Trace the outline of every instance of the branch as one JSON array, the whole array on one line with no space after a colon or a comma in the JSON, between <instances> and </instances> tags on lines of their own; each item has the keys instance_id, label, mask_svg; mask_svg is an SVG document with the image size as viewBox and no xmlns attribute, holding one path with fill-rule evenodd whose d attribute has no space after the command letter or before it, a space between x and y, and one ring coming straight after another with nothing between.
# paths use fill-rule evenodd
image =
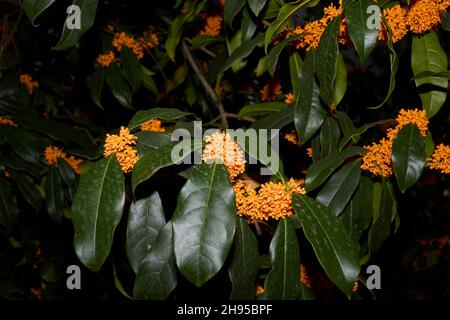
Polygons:
<instances>
[{"instance_id":1,"label":"branch","mask_svg":"<svg viewBox=\"0 0 450 320\"><path fill-rule=\"evenodd\" d=\"M226 128L228 128L228 123L224 107L216 93L211 87L203 75L195 61L193 57L186 44L185 38L182 41L182 50L193 70L199 79L205 90L212 100L219 112L222 125Z\"/></svg>"}]
</instances>

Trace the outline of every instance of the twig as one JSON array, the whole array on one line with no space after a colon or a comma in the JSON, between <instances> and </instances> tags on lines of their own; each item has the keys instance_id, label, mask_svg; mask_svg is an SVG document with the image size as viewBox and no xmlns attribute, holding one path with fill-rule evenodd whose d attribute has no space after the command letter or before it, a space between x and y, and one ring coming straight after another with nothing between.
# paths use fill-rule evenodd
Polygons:
<instances>
[{"instance_id":1,"label":"twig","mask_svg":"<svg viewBox=\"0 0 450 320\"><path fill-rule=\"evenodd\" d=\"M262 232L261 227L260 227L258 222L256 221L254 221L254 224L257 235L260 236L262 235Z\"/></svg>"},{"instance_id":2,"label":"twig","mask_svg":"<svg viewBox=\"0 0 450 320\"><path fill-rule=\"evenodd\" d=\"M226 112L225 115L228 118L235 118L244 120L249 122L253 122L257 120L255 119L247 116L241 117L239 115L232 113L230 113ZM221 119L221 116L219 115L206 124L207 126L212 124L216 122Z\"/></svg>"},{"instance_id":3,"label":"twig","mask_svg":"<svg viewBox=\"0 0 450 320\"><path fill-rule=\"evenodd\" d=\"M199 79L205 90L212 100L219 112L222 125L226 128L228 128L228 123L224 107L216 93L211 87L203 75L195 61L193 57L186 44L185 38L182 41L182 50L189 63Z\"/></svg>"},{"instance_id":4,"label":"twig","mask_svg":"<svg viewBox=\"0 0 450 320\"><path fill-rule=\"evenodd\" d=\"M216 54L202 46L200 47L199 48L199 49L209 55L210 57L215 58L216 58ZM189 38L185 38L185 39L188 43L192 45L193 41L193 40Z\"/></svg>"}]
</instances>

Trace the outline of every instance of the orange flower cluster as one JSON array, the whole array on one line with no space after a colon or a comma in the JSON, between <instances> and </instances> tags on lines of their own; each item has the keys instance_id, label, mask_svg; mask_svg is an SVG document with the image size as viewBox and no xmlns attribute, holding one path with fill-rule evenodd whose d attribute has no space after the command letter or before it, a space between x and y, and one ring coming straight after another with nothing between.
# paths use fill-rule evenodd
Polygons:
<instances>
[{"instance_id":1,"label":"orange flower cluster","mask_svg":"<svg viewBox=\"0 0 450 320\"><path fill-rule=\"evenodd\" d=\"M137 150L133 149L132 145L136 144L137 137L130 133L128 128L121 126L119 135L114 135L107 134L104 146L104 156L106 157L115 154L123 172L127 173L131 171L136 163L139 159L137 154Z\"/></svg>"},{"instance_id":2,"label":"orange flower cluster","mask_svg":"<svg viewBox=\"0 0 450 320\"><path fill-rule=\"evenodd\" d=\"M311 283L312 283L310 278L309 277L306 267L303 265L302 264L300 269L301 273L300 282L307 287L311 289L312 287Z\"/></svg>"},{"instance_id":3,"label":"orange flower cluster","mask_svg":"<svg viewBox=\"0 0 450 320\"><path fill-rule=\"evenodd\" d=\"M293 93L289 92L289 93L285 95L284 103L289 105L293 103L295 97Z\"/></svg>"},{"instance_id":4,"label":"orange flower cluster","mask_svg":"<svg viewBox=\"0 0 450 320\"><path fill-rule=\"evenodd\" d=\"M355 281L354 286L352 290L353 293L356 293L358 289L359 286L358 281Z\"/></svg>"},{"instance_id":5,"label":"orange flower cluster","mask_svg":"<svg viewBox=\"0 0 450 320\"><path fill-rule=\"evenodd\" d=\"M161 121L157 119L152 119L148 121L147 121L140 126L140 129L143 131L164 132L165 132L165 128L162 125Z\"/></svg>"},{"instance_id":6,"label":"orange flower cluster","mask_svg":"<svg viewBox=\"0 0 450 320\"><path fill-rule=\"evenodd\" d=\"M310 159L311 158L313 157L313 149L310 147L309 147L306 149L307 155Z\"/></svg>"},{"instance_id":7,"label":"orange flower cluster","mask_svg":"<svg viewBox=\"0 0 450 320\"><path fill-rule=\"evenodd\" d=\"M108 53L99 55L96 60L99 65L104 68L109 67L110 64L114 61L115 57L115 55L113 51L109 51Z\"/></svg>"},{"instance_id":8,"label":"orange flower cluster","mask_svg":"<svg viewBox=\"0 0 450 320\"><path fill-rule=\"evenodd\" d=\"M287 132L284 136L284 139L291 143L296 145L298 144L298 140L296 132L293 130L292 132L288 133Z\"/></svg>"},{"instance_id":9,"label":"orange flower cluster","mask_svg":"<svg viewBox=\"0 0 450 320\"><path fill-rule=\"evenodd\" d=\"M439 170L444 174L450 174L450 146L447 146L443 144L441 144L436 147L431 160L428 164L429 169Z\"/></svg>"},{"instance_id":10,"label":"orange flower cluster","mask_svg":"<svg viewBox=\"0 0 450 320\"><path fill-rule=\"evenodd\" d=\"M154 47L154 46L158 46L160 44L159 39L157 35L151 32L144 32L144 34L140 41L142 45L150 49Z\"/></svg>"},{"instance_id":11,"label":"orange flower cluster","mask_svg":"<svg viewBox=\"0 0 450 320\"><path fill-rule=\"evenodd\" d=\"M415 2L409 10L406 18L406 22L410 29L413 33L420 34L430 30L436 26L441 22L440 9L440 1L436 0L420 0Z\"/></svg>"},{"instance_id":12,"label":"orange flower cluster","mask_svg":"<svg viewBox=\"0 0 450 320\"><path fill-rule=\"evenodd\" d=\"M206 145L203 151L202 158L203 161L209 161L220 160L225 166L232 182L234 179L245 171L245 163L246 163L243 152L235 141L231 137L228 133L215 132L205 138Z\"/></svg>"},{"instance_id":13,"label":"orange flower cluster","mask_svg":"<svg viewBox=\"0 0 450 320\"><path fill-rule=\"evenodd\" d=\"M28 74L22 74L19 79L20 83L24 85L27 89L30 95L32 94L34 89L39 87L39 83L37 81L33 81L33 78Z\"/></svg>"},{"instance_id":14,"label":"orange flower cluster","mask_svg":"<svg viewBox=\"0 0 450 320\"><path fill-rule=\"evenodd\" d=\"M261 185L258 192L242 180L237 180L234 185L234 189L236 197L236 202L237 212L239 216L247 218L250 221L275 219L276 220L289 217L293 215L292 200L292 194L295 193L305 194L306 190L302 187L303 183L303 180L290 179L286 184L279 182L268 182Z\"/></svg>"},{"instance_id":15,"label":"orange flower cluster","mask_svg":"<svg viewBox=\"0 0 450 320\"><path fill-rule=\"evenodd\" d=\"M215 37L219 36L221 31L223 18L221 15L216 15L212 16L208 16L206 19L206 22L204 27L203 28L199 33L199 35L205 35Z\"/></svg>"},{"instance_id":16,"label":"orange flower cluster","mask_svg":"<svg viewBox=\"0 0 450 320\"><path fill-rule=\"evenodd\" d=\"M260 97L261 101L272 101L276 99L282 92L281 87L281 85L279 81L275 81L277 82L273 82L265 84L262 90L260 90Z\"/></svg>"},{"instance_id":17,"label":"orange flower cluster","mask_svg":"<svg viewBox=\"0 0 450 320\"><path fill-rule=\"evenodd\" d=\"M387 129L387 138L382 138L378 143L374 143L370 146L365 146L366 152L362 159L363 161L361 169L369 171L375 175L379 175L387 178L393 174L391 157L392 145L395 138L400 130L405 126L409 124L413 124L417 126L424 138L427 134L429 122L425 111L417 109L411 110L407 110L401 109L396 119L397 125L393 128Z\"/></svg>"},{"instance_id":18,"label":"orange flower cluster","mask_svg":"<svg viewBox=\"0 0 450 320\"><path fill-rule=\"evenodd\" d=\"M5 125L13 126L14 127L18 127L18 126L14 121L7 117L0 117L0 124Z\"/></svg>"},{"instance_id":19,"label":"orange flower cluster","mask_svg":"<svg viewBox=\"0 0 450 320\"><path fill-rule=\"evenodd\" d=\"M257 297L264 293L265 291L265 290L261 285L257 285L256 293L256 297Z\"/></svg>"},{"instance_id":20,"label":"orange flower cluster","mask_svg":"<svg viewBox=\"0 0 450 320\"><path fill-rule=\"evenodd\" d=\"M75 173L79 174L80 170L79 166L83 161L82 159L78 159L73 156L74 155L68 156L61 148L54 146L47 146L44 152L44 155L48 165L53 166L57 166L58 161L58 157L59 158L67 162L71 167Z\"/></svg>"},{"instance_id":21,"label":"orange flower cluster","mask_svg":"<svg viewBox=\"0 0 450 320\"><path fill-rule=\"evenodd\" d=\"M391 8L387 8L383 9L383 13L385 17L387 23L392 33L391 41L395 43L402 39L407 34L408 30L406 20L407 10L403 8L398 4ZM387 40L387 30L385 25L382 21L380 31L378 35L378 40Z\"/></svg>"},{"instance_id":22,"label":"orange flower cluster","mask_svg":"<svg viewBox=\"0 0 450 320\"><path fill-rule=\"evenodd\" d=\"M138 59L142 59L144 55L144 49L142 44L141 41L139 41L135 40L132 36L128 36L125 32L121 32L119 33L115 33L115 35L112 44L115 49L120 52L121 51L123 47L127 47L131 49Z\"/></svg>"}]
</instances>

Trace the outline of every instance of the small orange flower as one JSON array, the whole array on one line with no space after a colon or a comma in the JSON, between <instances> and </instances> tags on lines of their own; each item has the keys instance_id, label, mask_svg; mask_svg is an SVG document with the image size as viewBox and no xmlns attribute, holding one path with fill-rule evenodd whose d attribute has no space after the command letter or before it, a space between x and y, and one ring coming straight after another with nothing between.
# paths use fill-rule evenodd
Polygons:
<instances>
[{"instance_id":1,"label":"small orange flower","mask_svg":"<svg viewBox=\"0 0 450 320\"><path fill-rule=\"evenodd\" d=\"M210 36L215 37L219 36L221 31L223 17L220 15L216 15L214 16L210 16L206 18L206 23L203 29L203 30L200 31L199 35L206 35Z\"/></svg>"},{"instance_id":2,"label":"small orange flower","mask_svg":"<svg viewBox=\"0 0 450 320\"><path fill-rule=\"evenodd\" d=\"M205 138L206 144L202 156L202 160L205 161L220 160L225 166L229 175L230 180L235 180L234 179L245 171L245 162L244 154L237 143L231 137L228 133L217 132L210 135Z\"/></svg>"},{"instance_id":3,"label":"small orange flower","mask_svg":"<svg viewBox=\"0 0 450 320\"><path fill-rule=\"evenodd\" d=\"M142 59L144 55L144 49L140 41L135 40L132 36L128 36L125 32L121 32L115 34L112 44L115 49L120 52L124 46L130 48L137 57L138 59Z\"/></svg>"},{"instance_id":4,"label":"small orange flower","mask_svg":"<svg viewBox=\"0 0 450 320\"><path fill-rule=\"evenodd\" d=\"M144 32L144 36L140 39L141 44L146 47L150 49L154 47L154 46L158 46L160 44L158 36L156 34L149 32Z\"/></svg>"},{"instance_id":5,"label":"small orange flower","mask_svg":"<svg viewBox=\"0 0 450 320\"><path fill-rule=\"evenodd\" d=\"M284 139L293 144L298 145L298 141L296 132L294 130L290 133L286 133L284 136Z\"/></svg>"},{"instance_id":6,"label":"small orange flower","mask_svg":"<svg viewBox=\"0 0 450 320\"><path fill-rule=\"evenodd\" d=\"M276 99L282 92L281 87L281 85L279 81L268 83L267 83L260 92L260 97L261 101L272 101Z\"/></svg>"},{"instance_id":7,"label":"small orange flower","mask_svg":"<svg viewBox=\"0 0 450 320\"><path fill-rule=\"evenodd\" d=\"M352 290L353 293L356 293L358 289L359 285L358 286L358 281L355 281L354 286Z\"/></svg>"},{"instance_id":8,"label":"small orange flower","mask_svg":"<svg viewBox=\"0 0 450 320\"><path fill-rule=\"evenodd\" d=\"M391 8L387 8L382 11L384 15L387 23L392 33L391 41L395 43L402 39L407 33L406 13L406 9L403 8L398 4ZM386 27L382 21L380 31L378 35L378 40L387 40L387 32Z\"/></svg>"},{"instance_id":9,"label":"small orange flower","mask_svg":"<svg viewBox=\"0 0 450 320\"><path fill-rule=\"evenodd\" d=\"M306 150L308 157L311 158L313 157L313 149L310 147L309 146Z\"/></svg>"},{"instance_id":10,"label":"small orange flower","mask_svg":"<svg viewBox=\"0 0 450 320\"><path fill-rule=\"evenodd\" d=\"M300 269L301 273L300 282L307 287L311 289L312 287L311 283L311 279L309 278L307 270L305 266L303 265L302 264Z\"/></svg>"},{"instance_id":11,"label":"small orange flower","mask_svg":"<svg viewBox=\"0 0 450 320\"><path fill-rule=\"evenodd\" d=\"M293 93L289 92L289 93L285 95L284 103L288 104L289 105L293 103L294 101L295 96L294 95Z\"/></svg>"},{"instance_id":12,"label":"small orange flower","mask_svg":"<svg viewBox=\"0 0 450 320\"><path fill-rule=\"evenodd\" d=\"M152 119L142 124L140 128L143 131L164 132L165 132L165 128L163 127L161 121L157 119Z\"/></svg>"},{"instance_id":13,"label":"small orange flower","mask_svg":"<svg viewBox=\"0 0 450 320\"><path fill-rule=\"evenodd\" d=\"M441 20L439 9L439 5L438 1L434 0L419 0L414 3L408 12L406 18L406 22L410 29L413 33L420 34L426 32L430 30L434 27L440 24Z\"/></svg>"},{"instance_id":14,"label":"small orange flower","mask_svg":"<svg viewBox=\"0 0 450 320\"><path fill-rule=\"evenodd\" d=\"M13 126L14 127L18 127L18 126L14 121L7 117L0 117L0 124L5 125Z\"/></svg>"},{"instance_id":15,"label":"small orange flower","mask_svg":"<svg viewBox=\"0 0 450 320\"><path fill-rule=\"evenodd\" d=\"M257 297L264 293L265 291L265 289L260 285L258 285L256 291L256 297Z\"/></svg>"},{"instance_id":16,"label":"small orange flower","mask_svg":"<svg viewBox=\"0 0 450 320\"><path fill-rule=\"evenodd\" d=\"M108 53L99 55L96 60L99 65L105 68L110 66L109 65L114 61L115 57L115 55L113 51L109 51Z\"/></svg>"},{"instance_id":17,"label":"small orange flower","mask_svg":"<svg viewBox=\"0 0 450 320\"><path fill-rule=\"evenodd\" d=\"M33 81L33 78L28 74L22 74L19 79L20 83L24 85L27 89L30 95L32 94L34 89L39 87L39 83L37 81Z\"/></svg>"},{"instance_id":18,"label":"small orange flower","mask_svg":"<svg viewBox=\"0 0 450 320\"><path fill-rule=\"evenodd\" d=\"M44 152L44 155L48 165L53 166L57 166L59 158L67 162L71 167L75 173L79 174L80 170L79 166L83 161L82 159L78 159L76 158L72 155L68 157L64 151L63 153L63 149L55 146L47 146Z\"/></svg>"},{"instance_id":19,"label":"small orange flower","mask_svg":"<svg viewBox=\"0 0 450 320\"><path fill-rule=\"evenodd\" d=\"M115 154L118 161L121 167L123 172L127 173L131 171L136 163L139 159L138 155L136 150L131 147L131 146L136 144L137 137L130 133L128 128L121 126L119 135L112 135L108 134L105 140L104 149L104 156L106 157Z\"/></svg>"},{"instance_id":20,"label":"small orange flower","mask_svg":"<svg viewBox=\"0 0 450 320\"><path fill-rule=\"evenodd\" d=\"M450 174L450 146L447 146L443 144L441 144L436 147L431 160L428 164L429 169L439 170L444 174Z\"/></svg>"}]
</instances>

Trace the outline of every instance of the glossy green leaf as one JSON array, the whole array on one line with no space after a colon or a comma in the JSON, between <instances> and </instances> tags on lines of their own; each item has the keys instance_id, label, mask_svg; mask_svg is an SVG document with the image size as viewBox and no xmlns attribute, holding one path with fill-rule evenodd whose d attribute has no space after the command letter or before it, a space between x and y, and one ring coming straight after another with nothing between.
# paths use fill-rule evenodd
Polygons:
<instances>
[{"instance_id":1,"label":"glossy green leaf","mask_svg":"<svg viewBox=\"0 0 450 320\"><path fill-rule=\"evenodd\" d=\"M276 112L280 111L288 107L285 103L273 101L274 102L268 102L258 103L247 105L240 109L239 113L238 114L239 117L252 116L258 116L265 115L269 113Z\"/></svg>"},{"instance_id":2,"label":"glossy green leaf","mask_svg":"<svg viewBox=\"0 0 450 320\"><path fill-rule=\"evenodd\" d=\"M0 139L6 141L21 158L27 162L36 163L39 161L39 150L37 145L33 140L33 134L21 128L17 128L12 126L0 126Z\"/></svg>"},{"instance_id":3,"label":"glossy green leaf","mask_svg":"<svg viewBox=\"0 0 450 320\"><path fill-rule=\"evenodd\" d=\"M338 217L342 212L358 186L360 180L361 172L360 165L361 167L361 160L357 160L348 163L336 172L327 182L316 197L317 201L326 206Z\"/></svg>"},{"instance_id":4,"label":"glossy green leaf","mask_svg":"<svg viewBox=\"0 0 450 320\"><path fill-rule=\"evenodd\" d=\"M123 73L131 89L131 92L134 93L139 89L142 83L143 78L143 74L142 70L141 65L136 55L128 48L124 48L120 54Z\"/></svg>"},{"instance_id":5,"label":"glossy green leaf","mask_svg":"<svg viewBox=\"0 0 450 320\"><path fill-rule=\"evenodd\" d=\"M438 36L434 31L431 31L421 36L413 36L411 62L413 72L415 76L423 72L433 72L435 73L447 71L447 56L440 44ZM438 112L445 102L447 95L448 78L436 76L434 77L428 77L414 80L418 88L423 85L430 85L439 88L432 90L426 89L426 92L420 93L423 109L427 112L427 116L431 118Z\"/></svg>"},{"instance_id":6,"label":"glossy green leaf","mask_svg":"<svg viewBox=\"0 0 450 320\"><path fill-rule=\"evenodd\" d=\"M340 127L343 134L345 140L345 137L350 135L356 130L353 124L353 122L347 114L347 113L340 111L336 111L334 115L338 121Z\"/></svg>"},{"instance_id":7,"label":"glossy green leaf","mask_svg":"<svg viewBox=\"0 0 450 320\"><path fill-rule=\"evenodd\" d=\"M375 189L373 205L373 220L371 229L369 231L369 244L370 254L378 250L389 235L391 231L391 221L392 211L394 207L394 202L392 189L392 185L388 181L383 181L380 188Z\"/></svg>"},{"instance_id":8,"label":"glossy green leaf","mask_svg":"<svg viewBox=\"0 0 450 320\"><path fill-rule=\"evenodd\" d=\"M10 169L22 172L24 172L34 177L36 177L40 176L41 169L39 165L40 164L36 164L28 162L22 159L22 158L15 154L12 154L8 155L0 155L0 165L4 165L6 168L10 168Z\"/></svg>"},{"instance_id":9,"label":"glossy green leaf","mask_svg":"<svg viewBox=\"0 0 450 320\"><path fill-rule=\"evenodd\" d=\"M334 106L337 107L344 97L347 90L347 69L342 55L341 52L338 56L337 67L336 79L334 85Z\"/></svg>"},{"instance_id":10,"label":"glossy green leaf","mask_svg":"<svg viewBox=\"0 0 450 320\"><path fill-rule=\"evenodd\" d=\"M353 128L353 130L346 133L344 131L344 136L341 141L339 145L339 149L342 150L352 139L354 143L358 142L362 134L363 134L369 129L378 125L383 124L384 124L391 121L392 120L388 119L365 124L359 128Z\"/></svg>"},{"instance_id":11,"label":"glossy green leaf","mask_svg":"<svg viewBox=\"0 0 450 320\"><path fill-rule=\"evenodd\" d=\"M311 191L319 187L330 176L332 172L336 169L348 158L356 156L361 156L365 153L365 149L358 147L354 147L352 146L345 149L340 153L333 154L328 156L313 163L308 169L305 180L306 190Z\"/></svg>"},{"instance_id":12,"label":"glossy green leaf","mask_svg":"<svg viewBox=\"0 0 450 320\"><path fill-rule=\"evenodd\" d=\"M171 138L167 134L162 132L143 131L139 131L134 134L137 138L136 148L141 159L145 154L152 152L157 149L158 149L167 144L170 143Z\"/></svg>"},{"instance_id":13,"label":"glossy green leaf","mask_svg":"<svg viewBox=\"0 0 450 320\"><path fill-rule=\"evenodd\" d=\"M177 109L171 108L154 108L146 110L141 110L136 113L131 120L128 125L129 130L134 130L141 126L144 123L152 119L159 119L165 121L171 121L180 119L187 116L192 115L192 113L183 112Z\"/></svg>"},{"instance_id":14,"label":"glossy green leaf","mask_svg":"<svg viewBox=\"0 0 450 320\"><path fill-rule=\"evenodd\" d=\"M267 0L247 0L247 2L250 8L257 17L266 4Z\"/></svg>"},{"instance_id":15,"label":"glossy green leaf","mask_svg":"<svg viewBox=\"0 0 450 320\"><path fill-rule=\"evenodd\" d=\"M303 65L303 61L300 56L297 52L294 52L289 58L290 75L291 83L293 89L293 93L295 97L298 95L300 86L300 77L301 69Z\"/></svg>"},{"instance_id":16,"label":"glossy green leaf","mask_svg":"<svg viewBox=\"0 0 450 320\"><path fill-rule=\"evenodd\" d=\"M152 93L156 95L158 94L158 89L156 84L153 78L152 77L153 73L147 68L145 66L141 65L142 73L142 83L143 87L150 91Z\"/></svg>"},{"instance_id":17,"label":"glossy green leaf","mask_svg":"<svg viewBox=\"0 0 450 320\"><path fill-rule=\"evenodd\" d=\"M216 274L222 267L227 257L233 241L235 231L236 215L235 198L233 188L229 180L228 174L224 165L215 163L211 164L204 163L192 167L186 174L188 180L179 193L177 207L173 216L174 238L174 249L178 268L185 278L198 287L202 285Z\"/></svg>"},{"instance_id":18,"label":"glossy green leaf","mask_svg":"<svg viewBox=\"0 0 450 320\"><path fill-rule=\"evenodd\" d=\"M48 213L53 220L57 222L60 222L63 215L64 205L64 195L62 187L62 180L56 167L50 167L45 182L45 199Z\"/></svg>"},{"instance_id":19,"label":"glossy green leaf","mask_svg":"<svg viewBox=\"0 0 450 320\"><path fill-rule=\"evenodd\" d=\"M163 146L159 149L144 155L136 164L132 173L131 185L133 192L139 184L147 180L160 169L174 164L180 162L194 151L199 149L203 145L200 143L196 143L192 147L192 141L188 140L184 140L180 142L171 142ZM189 152L181 154L177 153L175 148L178 147L180 151L187 149L189 149Z\"/></svg>"},{"instance_id":20,"label":"glossy green leaf","mask_svg":"<svg viewBox=\"0 0 450 320\"><path fill-rule=\"evenodd\" d=\"M224 18L226 23L231 26L233 22L235 16L241 11L244 6L246 2L246 0L231 0L229 1L225 1L224 8Z\"/></svg>"},{"instance_id":21,"label":"glossy green leaf","mask_svg":"<svg viewBox=\"0 0 450 320\"><path fill-rule=\"evenodd\" d=\"M329 155L335 154L338 148L338 144L340 139L340 129L338 121L331 116L327 116L321 127L320 134L321 154L321 158L324 158Z\"/></svg>"},{"instance_id":22,"label":"glossy green leaf","mask_svg":"<svg viewBox=\"0 0 450 320\"><path fill-rule=\"evenodd\" d=\"M294 117L294 121L298 136L299 143L303 144L306 142L315 134L322 124L325 118L326 113L322 108L320 103L319 90L314 77L315 63L315 54L311 49L307 55L303 66L301 70L298 88L294 89L298 94L294 107L295 112Z\"/></svg>"},{"instance_id":23,"label":"glossy green leaf","mask_svg":"<svg viewBox=\"0 0 450 320\"><path fill-rule=\"evenodd\" d=\"M159 195L156 191L149 196L149 197L133 202L130 207L128 219L126 238L126 249L128 259L135 273L137 273L142 262L149 252L157 239L158 235L166 224L166 222L161 200Z\"/></svg>"},{"instance_id":24,"label":"glossy green leaf","mask_svg":"<svg viewBox=\"0 0 450 320\"><path fill-rule=\"evenodd\" d=\"M289 44L289 40L285 40L283 41L272 48L268 56L267 63L266 61L267 69L267 70L271 76L274 76L279 57L284 48Z\"/></svg>"},{"instance_id":25,"label":"glossy green leaf","mask_svg":"<svg viewBox=\"0 0 450 320\"><path fill-rule=\"evenodd\" d=\"M357 244L363 231L368 228L372 217L373 197L373 184L369 177L362 176L360 180L359 186L350 202L349 202L341 216L339 217L345 226L350 237Z\"/></svg>"},{"instance_id":26,"label":"glossy green leaf","mask_svg":"<svg viewBox=\"0 0 450 320\"><path fill-rule=\"evenodd\" d=\"M403 193L409 188L417 182L421 175L425 164L425 141L416 125L409 124L400 130L393 142L391 157L394 171L400 191Z\"/></svg>"},{"instance_id":27,"label":"glossy green leaf","mask_svg":"<svg viewBox=\"0 0 450 320\"><path fill-rule=\"evenodd\" d=\"M122 72L119 65L115 64L111 64L106 71L106 81L114 96L121 105L127 108L132 108L132 98L130 88L126 81Z\"/></svg>"},{"instance_id":28,"label":"glossy green leaf","mask_svg":"<svg viewBox=\"0 0 450 320\"><path fill-rule=\"evenodd\" d=\"M425 140L425 154L426 158L431 158L432 155L435 149L435 144L432 136L430 131L428 131Z\"/></svg>"},{"instance_id":29,"label":"glossy green leaf","mask_svg":"<svg viewBox=\"0 0 450 320\"><path fill-rule=\"evenodd\" d=\"M380 19L374 19L370 21L373 12L368 11L369 6L376 6L374 0L358 0L350 3L345 11L345 16L349 35L359 55L361 62L364 62L375 47L380 27ZM379 25L376 25L377 21Z\"/></svg>"},{"instance_id":30,"label":"glossy green leaf","mask_svg":"<svg viewBox=\"0 0 450 320\"><path fill-rule=\"evenodd\" d=\"M278 16L276 20L271 24L265 33L265 37L264 42L265 51L267 52L267 48L273 37L280 33L288 23L292 16L302 7L311 7L316 5L320 1L316 0L300 0L295 2L284 4L278 12Z\"/></svg>"},{"instance_id":31,"label":"glossy green leaf","mask_svg":"<svg viewBox=\"0 0 450 320\"><path fill-rule=\"evenodd\" d=\"M244 8L242 15L241 27L240 32L241 30L241 42L245 42L251 39L256 31L258 25L256 19L254 19L254 16L250 13L248 8Z\"/></svg>"},{"instance_id":32,"label":"glossy green leaf","mask_svg":"<svg viewBox=\"0 0 450 320\"><path fill-rule=\"evenodd\" d=\"M233 244L232 255L228 271L230 279L232 283L232 289L230 297L231 300L254 300L255 296L255 283L258 270L258 263L259 257L257 240L246 219L241 218L237 218L235 237Z\"/></svg>"},{"instance_id":33,"label":"glossy green leaf","mask_svg":"<svg viewBox=\"0 0 450 320\"><path fill-rule=\"evenodd\" d=\"M328 106L335 107L334 96L334 87L336 79L339 51L337 39L338 37L340 25L340 17L337 17L329 23L320 39L319 46L317 52L317 57L316 72L320 85L320 96Z\"/></svg>"},{"instance_id":34,"label":"glossy green leaf","mask_svg":"<svg viewBox=\"0 0 450 320\"><path fill-rule=\"evenodd\" d=\"M110 252L114 234L114 230L120 221L123 211L125 200L125 195L124 176L120 166L115 156L111 156L102 159L92 165L88 171L81 173L79 186L73 200L72 209L72 218L74 225L75 232L74 245L77 256L84 265L93 271L99 271Z\"/></svg>"},{"instance_id":35,"label":"glossy green leaf","mask_svg":"<svg viewBox=\"0 0 450 320\"><path fill-rule=\"evenodd\" d=\"M298 297L300 289L300 257L299 246L295 230L291 223L288 219L282 219L278 224L276 231L271 241L269 250L272 266L271 270L266 277L264 288L266 298L270 300L294 300Z\"/></svg>"},{"instance_id":36,"label":"glossy green leaf","mask_svg":"<svg viewBox=\"0 0 450 320\"><path fill-rule=\"evenodd\" d=\"M166 299L177 285L177 273L173 250L173 232L172 223L170 220L159 233L157 238L145 257L140 266L135 280L133 297L136 299L161 300Z\"/></svg>"},{"instance_id":37,"label":"glossy green leaf","mask_svg":"<svg viewBox=\"0 0 450 320\"><path fill-rule=\"evenodd\" d=\"M78 17L76 16L77 12L69 12L66 20L65 21L61 37L54 50L64 50L69 48L76 44L84 33L90 29L94 23L96 13L97 9L98 0L74 0L73 5L80 7L80 16ZM68 28L72 25L73 20L78 18L80 21L80 28Z\"/></svg>"},{"instance_id":38,"label":"glossy green leaf","mask_svg":"<svg viewBox=\"0 0 450 320\"><path fill-rule=\"evenodd\" d=\"M103 70L98 70L86 79L86 84L90 92L90 95L94 103L98 106L103 110L103 107L101 103L101 95L103 90L105 79L105 75Z\"/></svg>"},{"instance_id":39,"label":"glossy green leaf","mask_svg":"<svg viewBox=\"0 0 450 320\"><path fill-rule=\"evenodd\" d=\"M34 26L38 26L35 23L35 19L45 10L55 2L55 0L23 0L22 5L26 14L28 18Z\"/></svg>"},{"instance_id":40,"label":"glossy green leaf","mask_svg":"<svg viewBox=\"0 0 450 320\"><path fill-rule=\"evenodd\" d=\"M358 250L355 244L350 238L341 221L326 207L315 200L300 194L293 194L293 208L302 225L304 233L307 239L311 244L320 263L328 276L337 286L344 293L350 298L353 286L360 270Z\"/></svg>"},{"instance_id":41,"label":"glossy green leaf","mask_svg":"<svg viewBox=\"0 0 450 320\"><path fill-rule=\"evenodd\" d=\"M13 229L13 228L17 221L19 216L19 210L17 206L17 201L15 195L14 195L8 182L4 179L0 177L0 222L6 229L9 234Z\"/></svg>"},{"instance_id":42,"label":"glossy green leaf","mask_svg":"<svg viewBox=\"0 0 450 320\"><path fill-rule=\"evenodd\" d=\"M233 50L231 55L230 56L221 67L220 70L219 74L225 71L234 65L236 61L238 61L247 58L255 48L255 47L263 45L262 44L264 39L264 35L265 34L261 33L257 35L252 39L246 42L245 42L240 46L234 50Z\"/></svg>"},{"instance_id":43,"label":"glossy green leaf","mask_svg":"<svg viewBox=\"0 0 450 320\"><path fill-rule=\"evenodd\" d=\"M21 192L25 201L26 201L38 212L42 204L42 196L39 191L35 183L31 177L25 173L17 171L11 170L9 172L12 178Z\"/></svg>"},{"instance_id":44,"label":"glossy green leaf","mask_svg":"<svg viewBox=\"0 0 450 320\"><path fill-rule=\"evenodd\" d=\"M294 120L294 108L287 108L278 112L271 114L260 119L256 121L252 124L251 128L258 129L280 129L293 122Z\"/></svg>"}]
</instances>

